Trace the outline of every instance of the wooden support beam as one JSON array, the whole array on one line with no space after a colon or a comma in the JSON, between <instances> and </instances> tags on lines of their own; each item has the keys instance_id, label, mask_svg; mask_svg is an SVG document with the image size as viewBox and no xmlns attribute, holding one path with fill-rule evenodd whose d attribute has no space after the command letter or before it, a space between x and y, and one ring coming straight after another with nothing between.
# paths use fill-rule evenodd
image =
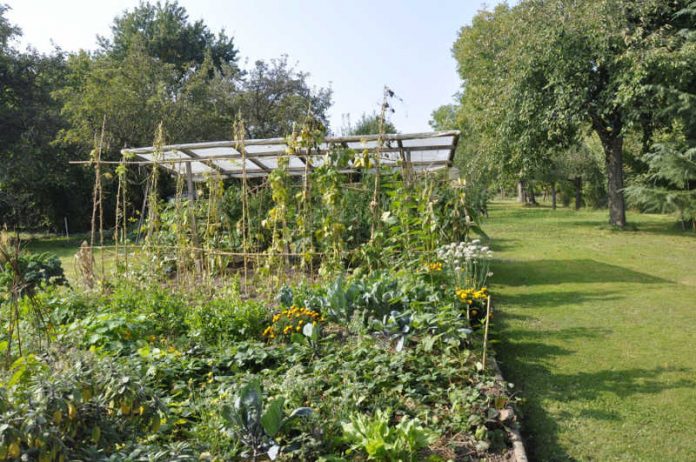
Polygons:
<instances>
[{"instance_id":1,"label":"wooden support beam","mask_svg":"<svg viewBox=\"0 0 696 462\"><path fill-rule=\"evenodd\" d=\"M217 171L217 172L221 174L225 174L225 170L214 162L212 157L204 157L197 154L189 149L183 149L179 150L193 159L199 160L202 163ZM190 167L190 161L186 164ZM187 170L188 173L188 167Z\"/></svg>"},{"instance_id":2,"label":"wooden support beam","mask_svg":"<svg viewBox=\"0 0 696 462\"><path fill-rule=\"evenodd\" d=\"M267 166L256 159L252 157L248 157L248 152L247 155L246 159L258 167L262 170L266 172L270 172L272 170L267 167Z\"/></svg>"},{"instance_id":3,"label":"wooden support beam","mask_svg":"<svg viewBox=\"0 0 696 462\"><path fill-rule=\"evenodd\" d=\"M425 166L432 167L433 169L446 167L449 166L449 161L444 160L440 161L416 161L410 162L410 166ZM305 171L304 167L291 167L286 170L292 176L300 176L304 175ZM241 169L239 170L231 170L222 175L224 178L239 177L244 173ZM247 170L246 172L249 177L261 177L266 176L266 172L259 170ZM344 174L354 173L362 170L366 173L370 173L372 169L366 171L363 169L347 168L345 169L341 169L337 172ZM397 164L393 162L387 163L382 162L382 167L397 167ZM203 175L198 177L194 177L194 181L202 181L206 178Z\"/></svg>"}]
</instances>

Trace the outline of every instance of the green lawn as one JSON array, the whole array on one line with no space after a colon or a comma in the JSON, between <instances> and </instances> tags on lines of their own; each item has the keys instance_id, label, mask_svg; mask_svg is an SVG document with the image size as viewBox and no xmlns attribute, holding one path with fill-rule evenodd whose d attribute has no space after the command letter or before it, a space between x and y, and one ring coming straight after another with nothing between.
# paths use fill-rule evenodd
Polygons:
<instances>
[{"instance_id":1,"label":"green lawn","mask_svg":"<svg viewBox=\"0 0 696 462\"><path fill-rule=\"evenodd\" d=\"M497 252L492 283L497 304L496 347L504 376L515 384L522 397L523 427L531 460L544 461L567 460L696 461L696 440L692 426L696 418L696 236L678 231L671 216L628 214L635 231L616 231L606 226L607 212L541 208L528 209L512 203L493 203L485 227Z\"/></svg>"},{"instance_id":2,"label":"green lawn","mask_svg":"<svg viewBox=\"0 0 696 462\"><path fill-rule=\"evenodd\" d=\"M71 283L77 282L77 275L75 271L75 255L78 251L80 246L83 241L89 242L89 235L78 235L68 238L59 236L43 234L36 235L22 235L21 238L25 243L26 249L32 252L49 252L59 257L66 276ZM105 269L107 273L115 268L115 255L112 249L104 250L104 257ZM101 271L101 250L96 248L94 252L95 266L95 271ZM111 244L110 240L107 244Z\"/></svg>"}]
</instances>

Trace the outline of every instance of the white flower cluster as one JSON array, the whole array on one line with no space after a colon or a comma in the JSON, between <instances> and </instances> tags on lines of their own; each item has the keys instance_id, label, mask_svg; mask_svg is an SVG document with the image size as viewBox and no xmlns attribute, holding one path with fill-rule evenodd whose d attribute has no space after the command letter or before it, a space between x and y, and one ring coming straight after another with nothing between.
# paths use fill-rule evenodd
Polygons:
<instances>
[{"instance_id":1,"label":"white flower cluster","mask_svg":"<svg viewBox=\"0 0 696 462\"><path fill-rule=\"evenodd\" d=\"M493 252L486 246L481 245L481 241L477 239L472 241L447 244L438 248L436 252L438 257L442 260L448 262L457 270L457 268L473 262L484 260L488 260L492 258Z\"/></svg>"}]
</instances>

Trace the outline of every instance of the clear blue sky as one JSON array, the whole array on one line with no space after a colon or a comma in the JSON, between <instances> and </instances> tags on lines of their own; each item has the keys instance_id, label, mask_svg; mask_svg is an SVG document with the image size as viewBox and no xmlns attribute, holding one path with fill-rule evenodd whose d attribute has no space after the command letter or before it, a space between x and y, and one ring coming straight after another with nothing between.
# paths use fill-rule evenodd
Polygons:
<instances>
[{"instance_id":1,"label":"clear blue sky","mask_svg":"<svg viewBox=\"0 0 696 462\"><path fill-rule=\"evenodd\" d=\"M186 7L192 20L201 19L215 32L223 28L233 37L241 53L243 66L257 59L268 59L288 54L290 63L297 63L297 68L310 73L310 83L314 86L331 86L334 92L334 103L330 113L332 129L340 130L343 114L349 114L353 122L363 113L379 109L383 85L389 85L403 101L396 103L392 120L400 132L429 130L428 121L433 108L450 102L460 86L455 63L451 55L451 47L461 26L468 24L484 2L447 0L418 1L374 0L246 0L180 0L180 4ZM22 28L24 35L20 46L30 45L41 51L51 51L53 43L68 51L96 48L96 34L107 35L114 16L138 4L136 0L1 0L12 8L8 15L10 21Z\"/></svg>"}]
</instances>

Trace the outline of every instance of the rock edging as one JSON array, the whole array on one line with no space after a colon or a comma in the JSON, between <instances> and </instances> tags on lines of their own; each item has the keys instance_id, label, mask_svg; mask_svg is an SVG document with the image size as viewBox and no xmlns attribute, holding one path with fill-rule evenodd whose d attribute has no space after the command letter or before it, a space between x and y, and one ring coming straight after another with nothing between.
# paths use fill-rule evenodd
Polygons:
<instances>
[{"instance_id":1,"label":"rock edging","mask_svg":"<svg viewBox=\"0 0 696 462\"><path fill-rule=\"evenodd\" d=\"M520 432L520 425L516 418L514 410L512 406L508 405L506 409L509 411L511 424L505 426L512 444L513 457L514 462L529 462ZM502 382L505 382L498 364L495 358L489 357L489 363L494 372L496 379Z\"/></svg>"}]
</instances>

